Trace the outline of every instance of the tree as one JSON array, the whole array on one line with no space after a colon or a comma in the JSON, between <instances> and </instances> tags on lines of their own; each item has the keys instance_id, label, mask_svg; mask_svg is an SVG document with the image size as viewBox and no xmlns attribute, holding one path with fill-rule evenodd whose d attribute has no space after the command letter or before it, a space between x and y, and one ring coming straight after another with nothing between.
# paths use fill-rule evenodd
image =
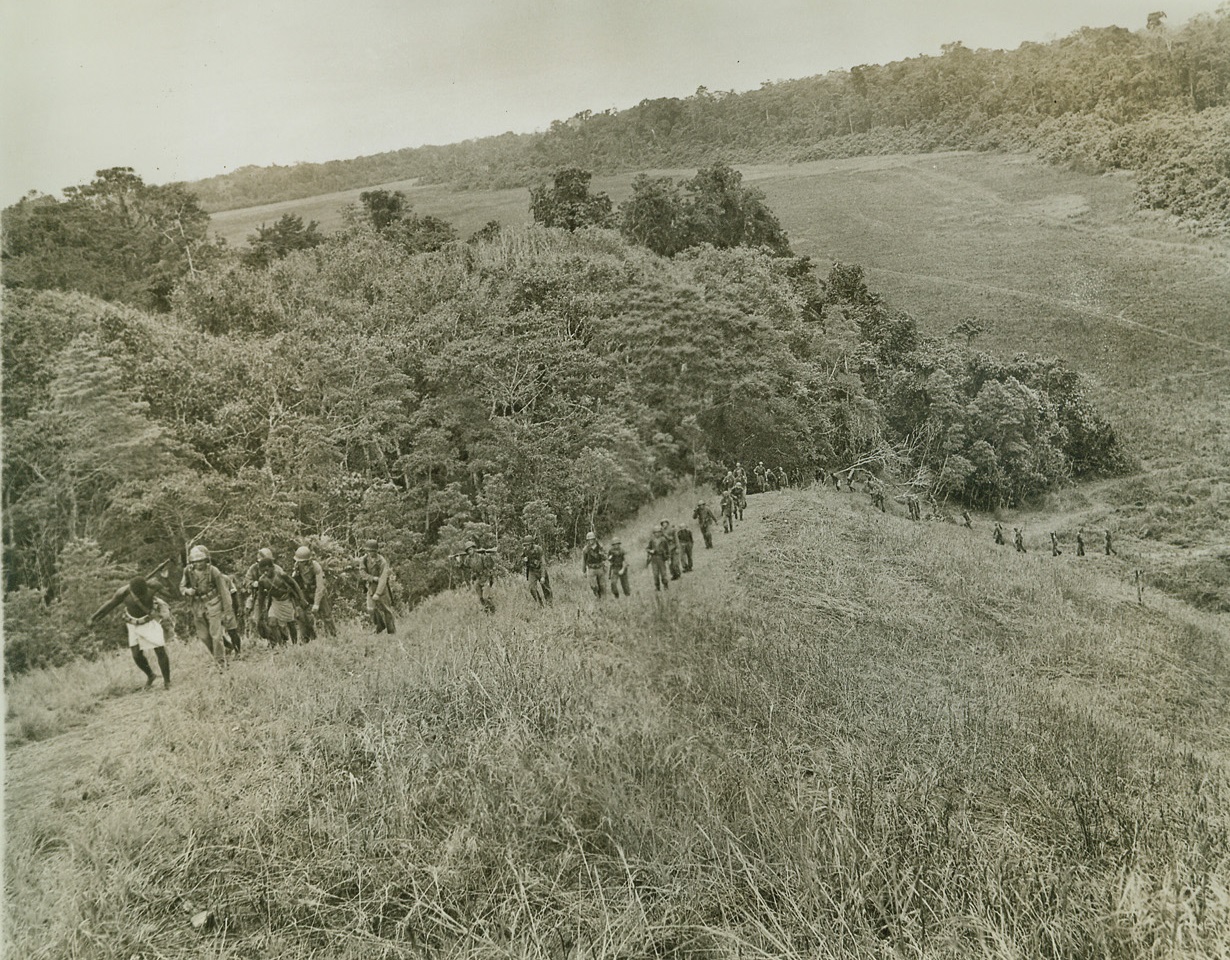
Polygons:
<instances>
[{"instance_id":1,"label":"tree","mask_svg":"<svg viewBox=\"0 0 1230 960\"><path fill-rule=\"evenodd\" d=\"M610 225L612 218L612 205L609 197L606 193L590 194L589 183L593 174L579 168L573 167L557 171L553 178L553 186L540 184L530 190L530 208L535 221L549 227L561 227L570 231L589 226L604 227Z\"/></svg>"},{"instance_id":2,"label":"tree","mask_svg":"<svg viewBox=\"0 0 1230 960\"><path fill-rule=\"evenodd\" d=\"M702 169L684 187L691 199L689 214L692 243L709 243L718 248L729 248L739 246L766 247L777 255L788 256L792 254L784 229L767 205L762 190L742 186L742 174L722 160Z\"/></svg>"},{"instance_id":3,"label":"tree","mask_svg":"<svg viewBox=\"0 0 1230 960\"><path fill-rule=\"evenodd\" d=\"M313 220L305 226L301 217L295 214L286 213L272 227L261 224L256 233L248 236L249 249L241 253L240 260L246 266L256 268L268 267L273 261L281 259L298 250L311 249L324 242L325 237L318 232L318 222Z\"/></svg>"},{"instance_id":4,"label":"tree","mask_svg":"<svg viewBox=\"0 0 1230 960\"><path fill-rule=\"evenodd\" d=\"M619 207L619 227L622 234L631 242L647 247L660 255L670 257L689 246L691 242L688 211L680 187L669 177L652 178L642 174L633 181L633 196Z\"/></svg>"},{"instance_id":5,"label":"tree","mask_svg":"<svg viewBox=\"0 0 1230 960\"><path fill-rule=\"evenodd\" d=\"M359 198L368 219L374 228L379 232L400 221L410 209L403 191L372 190L362 192Z\"/></svg>"},{"instance_id":6,"label":"tree","mask_svg":"<svg viewBox=\"0 0 1230 960\"><path fill-rule=\"evenodd\" d=\"M2 252L4 284L9 287L74 290L160 312L169 311L172 291L181 277L195 273L220 255L221 246L208 238L209 215L183 185L148 186L130 167L101 170L90 184L65 188L65 200L31 194L0 214L3 232Z\"/></svg>"},{"instance_id":7,"label":"tree","mask_svg":"<svg viewBox=\"0 0 1230 960\"><path fill-rule=\"evenodd\" d=\"M413 254L436 251L457 240L457 234L452 225L441 219L430 215L420 216L414 212L401 191L376 190L359 194L368 220L383 238L397 243Z\"/></svg>"},{"instance_id":8,"label":"tree","mask_svg":"<svg viewBox=\"0 0 1230 960\"><path fill-rule=\"evenodd\" d=\"M707 168L703 168L690 180L677 184L667 178L650 178L641 174L633 183L633 196L619 208L620 231L631 241L648 247L661 255L672 256L684 249L707 243L722 250L738 247L764 247L777 256L793 256L785 231L766 203L762 191L742 186L742 174L724 162L720 161Z\"/></svg>"}]
</instances>

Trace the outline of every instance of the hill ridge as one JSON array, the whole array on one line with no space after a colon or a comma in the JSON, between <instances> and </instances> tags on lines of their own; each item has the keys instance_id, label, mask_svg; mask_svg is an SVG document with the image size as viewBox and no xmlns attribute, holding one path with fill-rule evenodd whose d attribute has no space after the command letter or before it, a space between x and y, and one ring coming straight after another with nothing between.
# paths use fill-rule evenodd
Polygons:
<instances>
[{"instance_id":1,"label":"hill ridge","mask_svg":"<svg viewBox=\"0 0 1230 960\"><path fill-rule=\"evenodd\" d=\"M101 709L87 730L118 729L118 749L95 751L83 770L61 772L72 788L39 803L17 791L7 807L11 945L43 944L26 955L142 953L187 956L219 936L234 948L297 957L327 949L340 957L380 948L390 956L505 948L526 956L625 955L628 948L677 942L766 956L877 955L884 940L934 956L949 953L949 929L997 924L995 938L962 948L987 957L1035 953L1041 936L1136 954L1180 946L1188 956L1215 956L1230 925L1230 905L1216 897L1230 864L1214 852L1228 827L1230 666L1224 624L1163 597L1132 603L1114 558L1021 557L991 544L985 531L878 514L863 496L813 488L751 496L745 521L707 552L697 539L696 570L659 597L636 560L654 518L688 516L695 493L652 504L621 531L635 569L632 602L588 599L575 557L555 564L556 607L538 611L514 577L500 583L494 617L463 590L432 597L404 619L396 639L355 634L210 672L203 649L175 646L176 687ZM48 747L35 744L10 752L10 787ZM1205 905L1175 919L1168 906L1187 889ZM188 925L186 909L210 911L213 925L201 934Z\"/></svg>"}]
</instances>

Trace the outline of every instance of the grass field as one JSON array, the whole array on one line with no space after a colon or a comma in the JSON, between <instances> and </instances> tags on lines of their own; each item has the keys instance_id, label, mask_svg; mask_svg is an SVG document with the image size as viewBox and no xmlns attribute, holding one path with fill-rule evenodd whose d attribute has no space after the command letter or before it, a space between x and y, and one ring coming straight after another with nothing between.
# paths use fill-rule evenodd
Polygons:
<instances>
[{"instance_id":1,"label":"grass field","mask_svg":"<svg viewBox=\"0 0 1230 960\"><path fill-rule=\"evenodd\" d=\"M1156 595L1137 605L1128 565L1115 558L1019 555L992 545L985 523L974 531L874 512L863 495L792 490L752 497L745 523L697 555L696 570L659 597L637 565L631 600L593 602L572 561L553 569L558 603L539 612L514 579L498 585L498 613L486 618L468 593L440 595L403 618L397 638L376 638L349 627L340 638L272 655L260 650L218 675L199 646L175 645L173 689L114 697L120 662L67 683L20 677L9 691L10 742L6 775L6 955L29 958L454 957L1224 957L1230 938L1230 665L1224 621ZM622 530L626 544L639 545L656 516L687 517L696 495L683 493Z\"/></svg>"}]
</instances>

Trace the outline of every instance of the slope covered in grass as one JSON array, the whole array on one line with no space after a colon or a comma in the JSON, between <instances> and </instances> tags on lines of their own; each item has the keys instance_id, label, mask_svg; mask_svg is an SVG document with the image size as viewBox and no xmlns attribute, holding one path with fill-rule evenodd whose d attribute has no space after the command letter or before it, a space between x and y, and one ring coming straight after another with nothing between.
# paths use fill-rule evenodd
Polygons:
<instances>
[{"instance_id":1,"label":"slope covered in grass","mask_svg":"<svg viewBox=\"0 0 1230 960\"><path fill-rule=\"evenodd\" d=\"M203 650L175 645L176 687L107 703L84 728L10 750L7 777L7 938L14 957L797 956L1219 956L1230 934L1230 672L1223 624L1160 598L1140 608L1114 559L1020 556L992 545L987 532L878 514L861 496L814 490L756 496L736 531L697 553L696 570L659 597L637 561L631 600L592 602L572 561L555 567L556 606L538 612L515 581L499 585L497 615L485 618L470 594L441 594L405 617L395 640L346 629L340 638L275 655L257 651L222 675L208 671ZM622 532L636 552L656 515L685 518L695 500L681 495ZM212 918L200 932L188 921L203 910Z\"/></svg>"}]
</instances>

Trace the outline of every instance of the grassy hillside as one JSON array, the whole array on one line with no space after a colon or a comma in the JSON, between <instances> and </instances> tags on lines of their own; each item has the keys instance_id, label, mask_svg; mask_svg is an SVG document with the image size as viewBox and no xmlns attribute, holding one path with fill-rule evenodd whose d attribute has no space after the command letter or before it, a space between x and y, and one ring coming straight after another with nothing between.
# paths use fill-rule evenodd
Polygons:
<instances>
[{"instance_id":1,"label":"grassy hillside","mask_svg":"<svg viewBox=\"0 0 1230 960\"><path fill-rule=\"evenodd\" d=\"M172 691L118 697L91 714L87 674L19 678L9 692L6 840L9 953L27 957L421 957L440 957L1223 956L1230 930L1230 667L1224 623L1156 596L1137 606L1126 566L1114 558L1020 555L993 546L984 523L973 531L873 512L863 495L794 491L753 497L744 523L697 556L696 570L659 598L637 562L631 601L591 602L572 561L553 570L559 602L550 611L532 609L518 582L499 586L497 615L485 618L470 594L439 595L405 618L395 640L345 630L337 641L249 658L216 675L198 645L175 645ZM622 531L636 548L657 516L686 517L695 497L679 495ZM117 689L114 664L92 681L98 694ZM36 730L37 715L59 705L66 715ZM189 920L208 910L210 921L198 932Z\"/></svg>"}]
</instances>

